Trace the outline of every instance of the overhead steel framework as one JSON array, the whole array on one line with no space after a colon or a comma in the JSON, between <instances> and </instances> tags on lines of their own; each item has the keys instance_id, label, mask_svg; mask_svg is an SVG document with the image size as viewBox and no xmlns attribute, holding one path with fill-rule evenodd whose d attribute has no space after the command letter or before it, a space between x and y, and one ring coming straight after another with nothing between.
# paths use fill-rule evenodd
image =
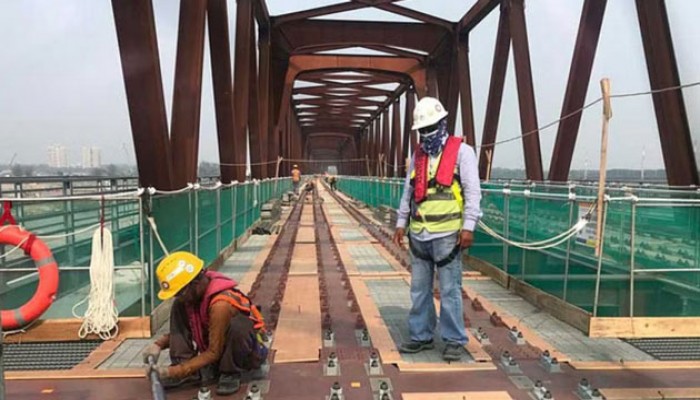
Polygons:
<instances>
[{"instance_id":1,"label":"overhead steel framework","mask_svg":"<svg viewBox=\"0 0 700 400\"><path fill-rule=\"evenodd\" d=\"M606 0L584 0L563 106L556 141L548 176L544 176L531 65L528 35L523 0L479 0L455 23L399 5L400 0L355 0L271 17L264 0L181 0L171 127L167 123L152 1L111 0L113 8L141 184L165 189L182 187L197 179L198 152L205 26L208 31L222 181L245 180L248 145L252 177L261 178L287 173L291 163L306 163L301 167L336 165L343 174L396 176L404 173L405 159L416 146L417 137L410 129L415 99L427 95L439 97L450 113L449 127L452 132L460 117L465 143L476 145L476 129L481 127L480 172L483 178L497 153L496 142L508 59L512 47L527 179L567 181L582 115L568 116L583 106L605 12ZM669 183L675 185L700 184L682 90L653 94L654 106ZM652 90L680 84L664 0L635 0ZM491 12L500 12L484 126L475 128L470 77L469 40L471 31ZM383 22L312 19L316 17L370 7L412 19L416 22ZM235 47L229 43L228 7L236 5ZM279 169L278 156L285 160Z\"/></svg>"}]
</instances>

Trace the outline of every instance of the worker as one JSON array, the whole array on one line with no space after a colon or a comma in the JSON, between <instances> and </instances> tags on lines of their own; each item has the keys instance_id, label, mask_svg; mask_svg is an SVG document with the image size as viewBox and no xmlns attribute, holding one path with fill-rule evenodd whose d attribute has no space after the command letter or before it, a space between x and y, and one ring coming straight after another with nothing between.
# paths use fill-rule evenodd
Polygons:
<instances>
[{"instance_id":1,"label":"worker","mask_svg":"<svg viewBox=\"0 0 700 400\"><path fill-rule=\"evenodd\" d=\"M398 213L397 225L393 240L396 245L401 246L408 226L408 239L411 256L412 276L410 292L412 305L408 318L410 341L402 343L398 350L403 353L416 353L434 348L433 337L437 322L433 296L433 279L435 268L438 274L440 297L440 333L445 346L441 353L445 361L457 361L461 359L467 340L465 330L461 290L462 282L462 269L461 250L469 248L473 242L475 227L481 215L480 206L481 192L475 152L458 137L450 136L447 129L447 112L438 99L425 97L415 106L413 130L419 130L420 143L411 160Z\"/></svg>"},{"instance_id":2,"label":"worker","mask_svg":"<svg viewBox=\"0 0 700 400\"><path fill-rule=\"evenodd\" d=\"M298 195L301 179L301 173L299 169L298 170L298 165L294 164L291 173L292 180L294 193Z\"/></svg>"},{"instance_id":3,"label":"worker","mask_svg":"<svg viewBox=\"0 0 700 400\"><path fill-rule=\"evenodd\" d=\"M335 175L329 175L328 180L330 187L332 191L336 191L337 189L337 179Z\"/></svg>"},{"instance_id":4,"label":"worker","mask_svg":"<svg viewBox=\"0 0 700 400\"><path fill-rule=\"evenodd\" d=\"M256 306L251 303L249 298L236 288L237 283L223 274L203 269L204 262L193 254L185 252L177 252L168 256L159 264L156 273L160 286L158 296L162 301L175 297L170 314L170 333L161 337L145 349L143 355L145 364L151 356L156 362L163 349L169 348L172 365L168 367L155 367L165 389L186 385L206 384L207 375L212 377L218 376L217 395L228 395L239 391L241 375L247 371L257 372L266 359L269 350L263 345L265 328L264 320ZM150 378L150 367L146 373Z\"/></svg>"}]
</instances>

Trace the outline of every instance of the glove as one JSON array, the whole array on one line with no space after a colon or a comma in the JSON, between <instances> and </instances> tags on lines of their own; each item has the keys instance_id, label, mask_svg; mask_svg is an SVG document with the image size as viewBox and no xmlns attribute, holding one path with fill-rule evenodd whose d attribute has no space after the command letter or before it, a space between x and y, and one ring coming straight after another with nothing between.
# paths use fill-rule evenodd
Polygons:
<instances>
[{"instance_id":1,"label":"glove","mask_svg":"<svg viewBox=\"0 0 700 400\"><path fill-rule=\"evenodd\" d=\"M143 360L144 364L148 364L149 363L148 359L151 355L152 356L154 360L154 364L158 362L159 356L162 350L156 343L151 344L145 348L142 354L143 356Z\"/></svg>"},{"instance_id":2,"label":"glove","mask_svg":"<svg viewBox=\"0 0 700 400\"><path fill-rule=\"evenodd\" d=\"M161 380L169 377L169 367L158 367L149 365L145 367L145 374L148 379L151 379L151 370L155 370Z\"/></svg>"}]
</instances>

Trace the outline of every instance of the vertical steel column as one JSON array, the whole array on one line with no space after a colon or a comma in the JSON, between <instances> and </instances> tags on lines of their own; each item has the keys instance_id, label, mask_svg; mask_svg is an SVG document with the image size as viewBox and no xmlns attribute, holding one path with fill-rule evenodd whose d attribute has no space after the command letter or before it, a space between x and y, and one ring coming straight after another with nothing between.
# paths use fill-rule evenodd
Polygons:
<instances>
[{"instance_id":1,"label":"vertical steel column","mask_svg":"<svg viewBox=\"0 0 700 400\"><path fill-rule=\"evenodd\" d=\"M392 142L391 157L394 161L395 167L392 167L391 176L393 177L402 175L400 166L405 163L405 159L402 155L400 116L400 101L398 96L392 106L393 119L392 117L392 125L393 137Z\"/></svg>"},{"instance_id":2,"label":"vertical steel column","mask_svg":"<svg viewBox=\"0 0 700 400\"><path fill-rule=\"evenodd\" d=\"M568 81L561 112L561 118L569 117L559 122L557 136L550 164L549 179L555 181L566 181L569 175L573 153L575 148L577 136L579 131L582 113L574 113L584 106L585 101L602 24L607 0L585 0L583 7L575 46L570 69Z\"/></svg>"},{"instance_id":3,"label":"vertical steel column","mask_svg":"<svg viewBox=\"0 0 700 400\"><path fill-rule=\"evenodd\" d=\"M381 127L381 115L378 115L375 120L375 126L376 148L376 171L377 171L376 175L379 176L381 175L382 167L381 162L384 160L380 157L383 150L383 139Z\"/></svg>"},{"instance_id":4,"label":"vertical steel column","mask_svg":"<svg viewBox=\"0 0 700 400\"><path fill-rule=\"evenodd\" d=\"M412 130L413 118L413 110L415 102L415 94L411 86L409 87L405 94L405 108L404 117L403 136L402 155L401 159L407 164L402 172L402 176L407 173L409 166L407 161L405 160L411 156L411 151L415 151L415 136Z\"/></svg>"},{"instance_id":5,"label":"vertical steel column","mask_svg":"<svg viewBox=\"0 0 700 400\"><path fill-rule=\"evenodd\" d=\"M491 162L493 162L495 151L495 147L493 144L496 140L506 73L510 48L510 27L508 23L508 8L501 6L491 74L491 78L483 129L482 141L482 145L479 158L479 174L481 179L485 179L487 175L489 164L487 154L487 150L491 155Z\"/></svg>"},{"instance_id":6,"label":"vertical steel column","mask_svg":"<svg viewBox=\"0 0 700 400\"><path fill-rule=\"evenodd\" d=\"M525 198L524 222L523 231L523 243L527 243L528 232L529 222L529 207L530 199L528 194ZM521 249L522 253L521 262L521 280L525 281L525 273L527 254L528 249Z\"/></svg>"},{"instance_id":7,"label":"vertical steel column","mask_svg":"<svg viewBox=\"0 0 700 400\"><path fill-rule=\"evenodd\" d=\"M143 198L139 196L139 245L140 253L141 275L140 279L141 291L141 317L146 317L146 274L150 275L156 271L147 271L148 266L145 263L145 254L144 241L145 237L144 226L143 203ZM153 303L151 303L151 309L149 312L153 310ZM153 263L149 265L153 268Z\"/></svg>"},{"instance_id":8,"label":"vertical steel column","mask_svg":"<svg viewBox=\"0 0 700 400\"><path fill-rule=\"evenodd\" d=\"M509 239L510 223L510 214L509 210L510 206L510 188L504 188L504 229L504 237ZM505 241L503 244L503 250L502 257L503 259L504 271L509 274L509 267L508 269L509 259L509 246Z\"/></svg>"},{"instance_id":9,"label":"vertical steel column","mask_svg":"<svg viewBox=\"0 0 700 400\"><path fill-rule=\"evenodd\" d=\"M509 0L510 7L509 16L516 80L518 91L519 107L522 133L528 135L522 138L526 170L526 175L529 180L543 181L543 174L537 116L531 68L529 48L524 9L524 0Z\"/></svg>"},{"instance_id":10,"label":"vertical steel column","mask_svg":"<svg viewBox=\"0 0 700 400\"><path fill-rule=\"evenodd\" d=\"M181 0L180 8L177 53L176 57L174 89L173 94L171 136L170 137L174 187L180 188L185 187L188 183L195 182L197 177L201 99L202 74L204 50L205 20L207 0Z\"/></svg>"},{"instance_id":11,"label":"vertical steel column","mask_svg":"<svg viewBox=\"0 0 700 400\"><path fill-rule=\"evenodd\" d=\"M567 240L567 245L565 262L564 277L563 300L566 301L567 297L568 287L568 283L570 264L571 247L572 239ZM576 205L575 194L571 195L572 190L570 188L569 207L569 222L568 226L571 227L573 224L573 220L575 205Z\"/></svg>"},{"instance_id":12,"label":"vertical steel column","mask_svg":"<svg viewBox=\"0 0 700 400\"><path fill-rule=\"evenodd\" d=\"M249 58L249 72L251 76L251 81L249 84L249 104L248 111L249 133L251 171L251 176L257 179L261 179L263 175L262 171L265 167L261 162L266 161L263 157L263 148L265 145L261 138L260 125L260 116L258 112L258 78L258 71L256 55L255 30L255 24L253 19L250 25L250 31L249 35L251 54Z\"/></svg>"},{"instance_id":13,"label":"vertical steel column","mask_svg":"<svg viewBox=\"0 0 700 400\"><path fill-rule=\"evenodd\" d=\"M458 79L462 119L463 141L473 147L476 145L473 109L469 54L469 40L467 35L461 40L457 39L456 46L457 67L455 72Z\"/></svg>"},{"instance_id":14,"label":"vertical steel column","mask_svg":"<svg viewBox=\"0 0 700 400\"><path fill-rule=\"evenodd\" d=\"M384 155L384 157L382 169L384 173L384 177L389 177L393 176L388 173L388 167L394 163L391 159L391 132L389 126L389 109L387 108L382 114L382 130L383 142L382 152Z\"/></svg>"},{"instance_id":15,"label":"vertical steel column","mask_svg":"<svg viewBox=\"0 0 700 400\"><path fill-rule=\"evenodd\" d=\"M258 84L258 101L259 125L261 160L267 162L277 159L277 154L271 154L270 149L270 122L269 118L270 112L270 66L271 48L269 28L262 26L258 26L258 33L259 63ZM261 167L262 174L260 178L265 178L273 176L270 166L276 166L273 164L269 164Z\"/></svg>"},{"instance_id":16,"label":"vertical steel column","mask_svg":"<svg viewBox=\"0 0 700 400\"><path fill-rule=\"evenodd\" d=\"M235 168L233 166L236 162L235 152L236 144L234 133L233 114L233 81L231 77L231 46L229 42L228 11L225 0L209 0L207 12L207 18L209 30L209 50L211 62L211 74L214 87L214 107L216 114L216 129L219 145L219 159L221 175L221 182L232 183L236 178Z\"/></svg>"},{"instance_id":17,"label":"vertical steel column","mask_svg":"<svg viewBox=\"0 0 700 400\"><path fill-rule=\"evenodd\" d=\"M661 146L669 185L700 185L700 179L698 172L682 90L672 90L652 95L661 142ZM681 85L673 44L668 17L664 0L636 0L636 5L647 65L651 89L655 90Z\"/></svg>"},{"instance_id":18,"label":"vertical steel column","mask_svg":"<svg viewBox=\"0 0 700 400\"><path fill-rule=\"evenodd\" d=\"M159 60L152 0L134 1L112 0L112 6L126 91L131 126L141 187L154 187L167 190L172 188L172 167L168 129Z\"/></svg>"},{"instance_id":19,"label":"vertical steel column","mask_svg":"<svg viewBox=\"0 0 700 400\"><path fill-rule=\"evenodd\" d=\"M241 164L236 166L236 180L245 181L246 173L246 144L248 136L249 101L251 74L250 76L250 58L253 57L250 37L252 30L253 19L252 0L237 0L236 27L235 70L234 93L235 129L235 152L236 164Z\"/></svg>"}]
</instances>

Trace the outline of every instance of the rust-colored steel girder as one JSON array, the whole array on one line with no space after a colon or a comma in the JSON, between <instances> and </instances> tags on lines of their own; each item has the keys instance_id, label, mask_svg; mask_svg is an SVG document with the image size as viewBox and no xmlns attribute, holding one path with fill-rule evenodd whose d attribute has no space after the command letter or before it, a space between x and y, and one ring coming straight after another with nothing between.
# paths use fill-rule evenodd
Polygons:
<instances>
[{"instance_id":1,"label":"rust-colored steel girder","mask_svg":"<svg viewBox=\"0 0 700 400\"><path fill-rule=\"evenodd\" d=\"M668 183L672 185L700 185L700 181L693 146L682 90L672 90L653 94L652 96L661 143ZM667 12L664 0L636 0L636 5L651 88L653 90L677 86L681 85L674 49Z\"/></svg>"},{"instance_id":2,"label":"rust-colored steel girder","mask_svg":"<svg viewBox=\"0 0 700 400\"><path fill-rule=\"evenodd\" d=\"M461 102L462 132L464 141L471 146L475 146L476 144L473 108L471 82L469 57L468 40L463 41L458 38L455 43L456 47L457 67L454 72L457 76L457 80L459 85L459 97Z\"/></svg>"},{"instance_id":3,"label":"rust-colored steel girder","mask_svg":"<svg viewBox=\"0 0 700 400\"><path fill-rule=\"evenodd\" d=\"M183 187L197 180L202 77L205 28L205 19L207 7L207 0L181 1L180 7L178 41L175 70L175 76L172 113L171 143L174 187Z\"/></svg>"},{"instance_id":4,"label":"rust-colored steel girder","mask_svg":"<svg viewBox=\"0 0 700 400\"><path fill-rule=\"evenodd\" d=\"M230 182L236 179L233 165L236 161L234 151L236 145L234 133L234 118L232 72L229 37L228 14L226 0L208 0L208 23L210 52L217 131L221 178L223 182Z\"/></svg>"},{"instance_id":5,"label":"rust-colored steel girder","mask_svg":"<svg viewBox=\"0 0 700 400\"><path fill-rule=\"evenodd\" d=\"M484 19L500 4L502 0L478 0L467 12L457 24L457 33L462 34L467 33L476 26Z\"/></svg>"},{"instance_id":6,"label":"rust-colored steel girder","mask_svg":"<svg viewBox=\"0 0 700 400\"><path fill-rule=\"evenodd\" d=\"M124 77L129 114L139 175L139 184L143 187L155 187L161 189L172 189L173 176L166 114L152 2L148 0L135 2L116 0L111 0L120 54L122 71Z\"/></svg>"},{"instance_id":7,"label":"rust-colored steel girder","mask_svg":"<svg viewBox=\"0 0 700 400\"><path fill-rule=\"evenodd\" d=\"M527 180L540 181L544 180L536 109L528 40L524 10L524 0L508 0L510 6L509 17L516 81L518 91L519 107L522 133L526 135L522 138Z\"/></svg>"},{"instance_id":8,"label":"rust-colored steel girder","mask_svg":"<svg viewBox=\"0 0 700 400\"><path fill-rule=\"evenodd\" d=\"M556 181L567 181L569 176L570 168L582 117L582 113L574 113L583 107L590 81L593 63L595 56L606 6L607 0L585 0L583 7L566 90L561 113L561 118L569 117L560 121L549 170L549 180Z\"/></svg>"},{"instance_id":9,"label":"rust-colored steel girder","mask_svg":"<svg viewBox=\"0 0 700 400\"><path fill-rule=\"evenodd\" d=\"M412 88L409 88L406 93L405 109L404 114L404 126L403 147L402 149L404 158L409 156L409 143L411 147L410 150L415 151L417 144L417 140L416 133L412 130L413 120L413 110L415 106L415 93Z\"/></svg>"},{"instance_id":10,"label":"rust-colored steel girder","mask_svg":"<svg viewBox=\"0 0 700 400\"><path fill-rule=\"evenodd\" d=\"M489 167L489 160L493 160L496 147L493 145L496 140L506 73L510 48L510 29L507 10L502 10L500 14L498 26L491 74L491 78L484 121L481 150L479 158L479 172L481 180L487 178L487 174Z\"/></svg>"},{"instance_id":11,"label":"rust-colored steel girder","mask_svg":"<svg viewBox=\"0 0 700 400\"><path fill-rule=\"evenodd\" d=\"M433 52L446 36L452 36L452 31L436 25L422 23L349 21L307 20L286 23L277 26L274 33L279 41L288 45L287 52L292 53L299 49L315 47L321 45L344 45L348 47L354 47L368 45L384 45L429 53Z\"/></svg>"},{"instance_id":12,"label":"rust-colored steel girder","mask_svg":"<svg viewBox=\"0 0 700 400\"><path fill-rule=\"evenodd\" d=\"M401 130L400 119L400 101L397 96L392 105L392 144L390 154L391 164L396 164L396 168L394 173L394 166L390 166L390 170L392 171L392 176L401 176L401 168L398 167L404 164L402 152Z\"/></svg>"},{"instance_id":13,"label":"rust-colored steel girder","mask_svg":"<svg viewBox=\"0 0 700 400\"><path fill-rule=\"evenodd\" d=\"M236 163L235 172L236 181L245 181L246 166L246 146L249 117L251 74L251 59L256 54L251 44L251 37L253 30L253 9L252 0L237 0L236 27L235 66L234 96L235 126L234 134L236 143L235 154Z\"/></svg>"}]
</instances>

